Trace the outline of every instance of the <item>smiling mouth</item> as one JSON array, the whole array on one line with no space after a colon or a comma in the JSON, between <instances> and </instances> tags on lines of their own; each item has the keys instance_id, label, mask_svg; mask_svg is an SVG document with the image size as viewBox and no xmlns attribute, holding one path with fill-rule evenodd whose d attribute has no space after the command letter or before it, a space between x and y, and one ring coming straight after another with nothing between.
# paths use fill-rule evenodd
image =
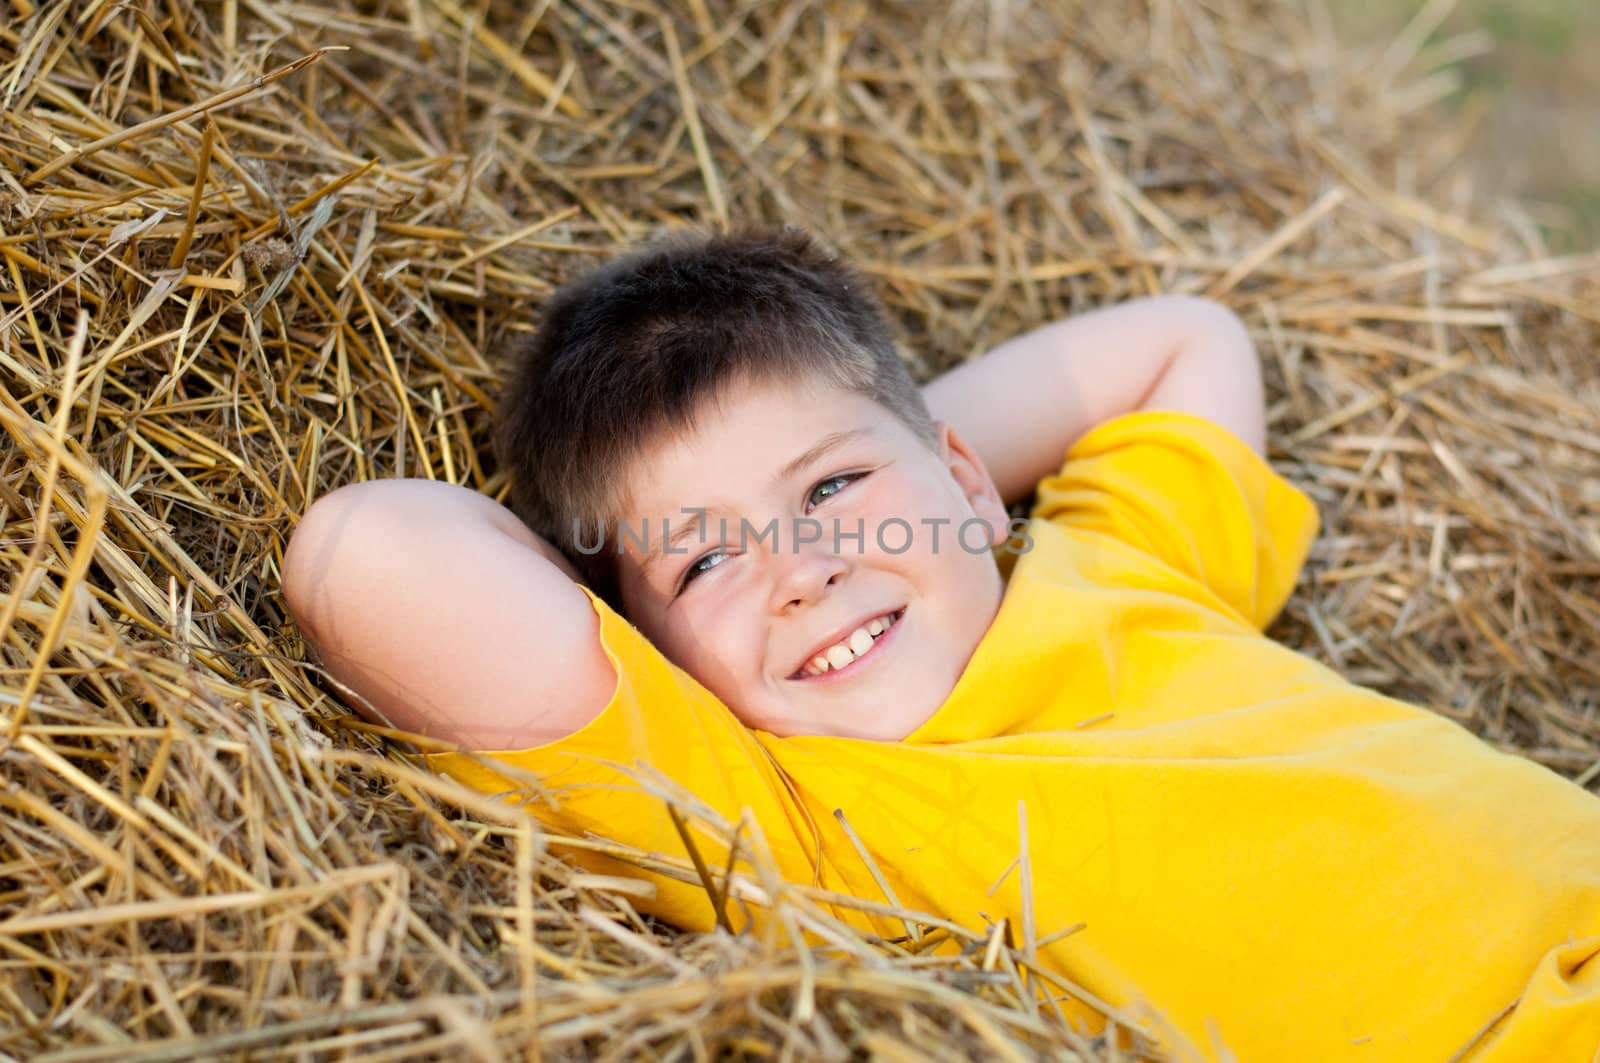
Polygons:
<instances>
[{"instance_id":1,"label":"smiling mouth","mask_svg":"<svg viewBox=\"0 0 1600 1063\"><path fill-rule=\"evenodd\" d=\"M814 679L849 670L861 659L870 655L878 644L902 619L905 609L901 607L871 619L858 627L842 640L824 648L815 654L798 670L788 678L797 680Z\"/></svg>"}]
</instances>

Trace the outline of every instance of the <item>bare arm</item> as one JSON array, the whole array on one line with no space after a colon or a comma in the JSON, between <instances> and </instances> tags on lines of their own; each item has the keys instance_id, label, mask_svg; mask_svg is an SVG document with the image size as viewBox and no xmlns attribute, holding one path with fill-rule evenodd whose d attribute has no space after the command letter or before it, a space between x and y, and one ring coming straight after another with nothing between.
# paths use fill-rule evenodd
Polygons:
<instances>
[{"instance_id":1,"label":"bare arm","mask_svg":"<svg viewBox=\"0 0 1600 1063\"><path fill-rule=\"evenodd\" d=\"M934 418L950 422L976 449L1008 504L1026 496L1038 479L1056 470L1071 443L1101 422L1142 408L1194 413L1227 428L1260 453L1265 449L1265 420L1259 364L1250 337L1237 317L1219 304L1194 297L1162 296L1136 300L1054 323L1007 342L931 382L922 391Z\"/></svg>"},{"instance_id":2,"label":"bare arm","mask_svg":"<svg viewBox=\"0 0 1600 1063\"><path fill-rule=\"evenodd\" d=\"M328 671L369 703L359 709L374 721L478 749L527 748L573 733L598 715L609 699L617 677L600 644L598 618L561 555L492 500L460 486L421 480L391 480L348 485L315 502L295 531L285 559L284 586L289 608Z\"/></svg>"}]
</instances>

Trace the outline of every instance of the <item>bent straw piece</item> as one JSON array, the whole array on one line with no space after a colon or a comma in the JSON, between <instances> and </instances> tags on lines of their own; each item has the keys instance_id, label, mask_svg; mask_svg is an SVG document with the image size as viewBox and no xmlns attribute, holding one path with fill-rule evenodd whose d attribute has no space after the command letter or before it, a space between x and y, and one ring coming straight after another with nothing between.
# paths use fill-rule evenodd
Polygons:
<instances>
[{"instance_id":1,"label":"bent straw piece","mask_svg":"<svg viewBox=\"0 0 1600 1063\"><path fill-rule=\"evenodd\" d=\"M873 879L883 893L891 908L904 910L892 887L849 822L842 809L835 808L833 814L870 873ZM913 943L920 941L922 931L914 919L903 920L908 935Z\"/></svg>"},{"instance_id":2,"label":"bent straw piece","mask_svg":"<svg viewBox=\"0 0 1600 1063\"><path fill-rule=\"evenodd\" d=\"M178 269L189 255L189 244L194 242L195 222L200 216L200 197L205 194L206 174L211 174L211 150L216 142L216 123L207 115L205 125L205 131L200 138L200 162L195 168L194 192L189 194L189 213L184 214L184 228L173 246L173 251L166 261L167 269Z\"/></svg>"},{"instance_id":3,"label":"bent straw piece","mask_svg":"<svg viewBox=\"0 0 1600 1063\"><path fill-rule=\"evenodd\" d=\"M347 50L344 46L327 46L262 75L245 84L216 94L209 98L127 128L80 147L68 151L22 179L23 187L35 185L64 168L73 165L97 152L198 114L210 111L245 97L319 61L331 52Z\"/></svg>"}]
</instances>

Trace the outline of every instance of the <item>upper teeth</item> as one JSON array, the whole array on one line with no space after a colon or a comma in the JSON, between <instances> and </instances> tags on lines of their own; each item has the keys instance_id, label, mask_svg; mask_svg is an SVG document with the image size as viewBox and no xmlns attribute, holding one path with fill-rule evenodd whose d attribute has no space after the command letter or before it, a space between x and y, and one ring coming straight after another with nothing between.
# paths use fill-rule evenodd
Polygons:
<instances>
[{"instance_id":1,"label":"upper teeth","mask_svg":"<svg viewBox=\"0 0 1600 1063\"><path fill-rule=\"evenodd\" d=\"M827 648L812 658L802 670L804 675L819 675L831 670L842 669L864 654L872 645L876 637L889 628L896 621L892 613L871 620L854 630L846 639Z\"/></svg>"}]
</instances>

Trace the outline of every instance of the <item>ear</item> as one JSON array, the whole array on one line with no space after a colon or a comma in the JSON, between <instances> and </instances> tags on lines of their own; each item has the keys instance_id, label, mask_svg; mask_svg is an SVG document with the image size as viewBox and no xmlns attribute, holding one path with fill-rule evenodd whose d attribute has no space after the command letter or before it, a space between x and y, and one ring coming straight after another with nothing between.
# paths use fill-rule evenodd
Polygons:
<instances>
[{"instance_id":1,"label":"ear","mask_svg":"<svg viewBox=\"0 0 1600 1063\"><path fill-rule=\"evenodd\" d=\"M935 421L934 426L938 453L975 514L989 525L991 547L1006 541L1010 530L1009 517L998 489L979 456L947 421Z\"/></svg>"}]
</instances>

